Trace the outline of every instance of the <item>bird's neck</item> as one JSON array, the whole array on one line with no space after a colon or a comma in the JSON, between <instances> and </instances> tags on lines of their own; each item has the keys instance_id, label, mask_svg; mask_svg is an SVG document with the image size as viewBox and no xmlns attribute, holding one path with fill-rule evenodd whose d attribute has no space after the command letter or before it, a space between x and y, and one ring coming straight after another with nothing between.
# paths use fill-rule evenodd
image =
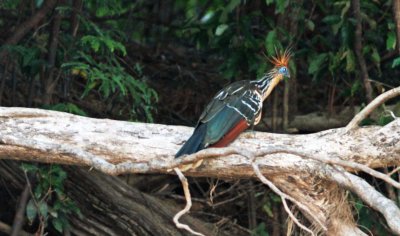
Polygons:
<instances>
[{"instance_id":1,"label":"bird's neck","mask_svg":"<svg viewBox=\"0 0 400 236\"><path fill-rule=\"evenodd\" d=\"M277 73L276 69L275 68L273 69L263 77L260 79L255 81L254 80L255 84L261 92L263 101L268 97L274 88L280 81L283 77L282 75Z\"/></svg>"}]
</instances>

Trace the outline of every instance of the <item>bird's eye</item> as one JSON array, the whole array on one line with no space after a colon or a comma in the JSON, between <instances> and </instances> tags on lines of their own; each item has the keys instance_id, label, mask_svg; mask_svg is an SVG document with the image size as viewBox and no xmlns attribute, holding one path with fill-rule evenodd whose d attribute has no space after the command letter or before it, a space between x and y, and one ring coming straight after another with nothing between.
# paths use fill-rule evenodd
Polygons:
<instances>
[{"instance_id":1,"label":"bird's eye","mask_svg":"<svg viewBox=\"0 0 400 236\"><path fill-rule=\"evenodd\" d=\"M287 72L287 68L285 67L281 67L280 70L281 73L286 73Z\"/></svg>"}]
</instances>

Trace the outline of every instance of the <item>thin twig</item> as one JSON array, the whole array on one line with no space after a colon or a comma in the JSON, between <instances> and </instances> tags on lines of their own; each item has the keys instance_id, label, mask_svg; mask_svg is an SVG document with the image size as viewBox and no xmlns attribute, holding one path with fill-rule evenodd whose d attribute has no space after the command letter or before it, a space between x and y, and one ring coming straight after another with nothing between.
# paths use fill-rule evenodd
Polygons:
<instances>
[{"instance_id":1,"label":"thin twig","mask_svg":"<svg viewBox=\"0 0 400 236\"><path fill-rule=\"evenodd\" d=\"M263 175L259 169L258 165L256 163L252 163L252 166L255 173L260 180L261 181L268 186L277 194L281 197L284 207L290 218L302 229L308 232L312 235L315 235L314 232L299 222L298 220L293 214L289 208L287 204L286 199L288 199L298 205L298 204L302 204L300 203L281 191L270 181ZM327 230L325 226L323 230ZM311 215L312 215L311 212L307 212ZM319 225L323 226L322 223Z\"/></svg>"},{"instance_id":2,"label":"thin twig","mask_svg":"<svg viewBox=\"0 0 400 236\"><path fill-rule=\"evenodd\" d=\"M11 234L9 235L14 236L21 235L21 230L25 220L24 216L27 202L30 196L30 187L28 183L27 183L24 188L24 189L21 194L20 200L19 201L17 210L15 215L14 218Z\"/></svg>"},{"instance_id":3,"label":"thin twig","mask_svg":"<svg viewBox=\"0 0 400 236\"><path fill-rule=\"evenodd\" d=\"M179 168L174 168L174 170L178 176L182 184L186 201L186 205L185 208L180 211L173 217L173 221L175 224L177 228L183 229L189 232L194 235L203 236L205 236L204 235L191 229L191 227L186 224L183 224L179 222L180 217L189 212L190 209L192 205L191 197L189 189L188 181Z\"/></svg>"},{"instance_id":4,"label":"thin twig","mask_svg":"<svg viewBox=\"0 0 400 236\"><path fill-rule=\"evenodd\" d=\"M354 117L346 127L346 132L347 132L356 128L362 120L363 120L373 111L382 104L388 100L397 96L400 96L400 86L383 93L377 97L371 102L360 112Z\"/></svg>"},{"instance_id":5,"label":"thin twig","mask_svg":"<svg viewBox=\"0 0 400 236\"><path fill-rule=\"evenodd\" d=\"M392 175L400 170L400 166L399 166L393 170L389 173L388 172L387 176L391 176Z\"/></svg>"}]
</instances>

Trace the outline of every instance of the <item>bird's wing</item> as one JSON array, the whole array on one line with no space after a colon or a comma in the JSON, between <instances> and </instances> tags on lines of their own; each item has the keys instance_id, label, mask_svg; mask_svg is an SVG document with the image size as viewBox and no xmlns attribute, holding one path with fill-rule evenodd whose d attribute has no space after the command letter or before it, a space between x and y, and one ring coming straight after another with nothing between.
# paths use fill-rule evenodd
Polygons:
<instances>
[{"instance_id":1,"label":"bird's wing","mask_svg":"<svg viewBox=\"0 0 400 236\"><path fill-rule=\"evenodd\" d=\"M244 96L251 96L251 94L245 94L246 91L253 90L254 85L249 82L251 81L243 80L242 81L238 81L229 85L218 92L210 102L205 109L199 118L199 122L205 123L212 119L216 115L224 108L228 105L235 105L235 100L239 99Z\"/></svg>"},{"instance_id":2,"label":"bird's wing","mask_svg":"<svg viewBox=\"0 0 400 236\"><path fill-rule=\"evenodd\" d=\"M232 84L220 91L213 99L200 117L199 124L207 124L207 131L203 142L204 148L220 141L227 134L237 126L240 124L243 128L237 130L237 133L230 135L233 139L246 128L253 124L255 120L260 113L261 112L262 102L260 93L250 81L239 81ZM244 122L246 126L243 126Z\"/></svg>"}]
</instances>

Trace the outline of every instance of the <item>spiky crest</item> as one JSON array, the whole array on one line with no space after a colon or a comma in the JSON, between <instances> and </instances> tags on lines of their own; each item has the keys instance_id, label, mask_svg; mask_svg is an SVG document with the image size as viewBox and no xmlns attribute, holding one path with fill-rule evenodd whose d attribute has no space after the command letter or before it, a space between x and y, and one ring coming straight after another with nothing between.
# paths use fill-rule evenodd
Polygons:
<instances>
[{"instance_id":1,"label":"spiky crest","mask_svg":"<svg viewBox=\"0 0 400 236\"><path fill-rule=\"evenodd\" d=\"M288 67L288 63L292 54L290 46L289 48L285 49L286 50L282 53L278 52L276 48L275 47L276 54L277 56L275 57L273 56L269 59L272 64L274 64L275 67L281 67L283 66Z\"/></svg>"}]
</instances>

